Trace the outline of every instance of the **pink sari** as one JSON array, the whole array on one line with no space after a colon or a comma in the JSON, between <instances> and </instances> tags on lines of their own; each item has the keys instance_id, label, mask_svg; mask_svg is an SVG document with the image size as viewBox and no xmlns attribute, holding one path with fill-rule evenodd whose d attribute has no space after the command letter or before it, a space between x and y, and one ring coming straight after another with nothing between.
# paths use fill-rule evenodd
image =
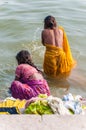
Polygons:
<instances>
[{"instance_id":1,"label":"pink sari","mask_svg":"<svg viewBox=\"0 0 86 130\"><path fill-rule=\"evenodd\" d=\"M16 80L12 82L11 87L10 86L11 93L14 98L24 99L28 99L27 100L33 97L35 97L39 95L40 94L47 94L49 97L50 93L49 87L45 79L41 80L30 80L26 77L30 77L33 73L37 73L37 70L31 66L30 65L22 64L18 66L16 70L16 75L21 79L18 81Z\"/></svg>"}]
</instances>

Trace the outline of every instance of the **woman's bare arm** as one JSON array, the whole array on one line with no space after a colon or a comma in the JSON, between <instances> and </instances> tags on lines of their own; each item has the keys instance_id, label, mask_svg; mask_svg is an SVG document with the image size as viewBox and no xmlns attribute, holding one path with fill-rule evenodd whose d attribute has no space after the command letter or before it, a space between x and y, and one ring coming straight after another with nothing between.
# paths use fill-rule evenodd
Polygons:
<instances>
[{"instance_id":1,"label":"woman's bare arm","mask_svg":"<svg viewBox=\"0 0 86 130\"><path fill-rule=\"evenodd\" d=\"M43 46L44 44L45 46L44 41L44 31L42 31L41 36Z\"/></svg>"}]
</instances>

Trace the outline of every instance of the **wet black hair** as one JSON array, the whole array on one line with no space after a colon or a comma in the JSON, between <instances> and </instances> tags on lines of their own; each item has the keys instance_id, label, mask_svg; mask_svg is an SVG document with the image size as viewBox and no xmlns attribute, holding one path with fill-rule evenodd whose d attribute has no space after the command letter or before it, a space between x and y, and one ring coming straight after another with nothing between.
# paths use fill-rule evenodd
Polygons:
<instances>
[{"instance_id":1,"label":"wet black hair","mask_svg":"<svg viewBox=\"0 0 86 130\"><path fill-rule=\"evenodd\" d=\"M45 29L49 28L52 29L57 26L57 24L55 18L52 16L51 15L47 16L44 20L44 29Z\"/></svg>"},{"instance_id":2,"label":"wet black hair","mask_svg":"<svg viewBox=\"0 0 86 130\"><path fill-rule=\"evenodd\" d=\"M17 53L16 58L16 59L19 65L20 64L28 64L32 66L38 70L39 71L40 71L34 64L32 61L32 59L30 53L26 50L21 50L21 51Z\"/></svg>"}]
</instances>

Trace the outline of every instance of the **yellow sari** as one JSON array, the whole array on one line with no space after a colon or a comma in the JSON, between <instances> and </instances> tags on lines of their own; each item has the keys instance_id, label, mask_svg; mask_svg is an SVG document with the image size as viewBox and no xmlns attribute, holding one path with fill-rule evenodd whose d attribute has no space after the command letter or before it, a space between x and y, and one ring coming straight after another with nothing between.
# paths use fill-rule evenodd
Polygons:
<instances>
[{"instance_id":1,"label":"yellow sari","mask_svg":"<svg viewBox=\"0 0 86 130\"><path fill-rule=\"evenodd\" d=\"M45 44L46 48L45 54L44 57L44 64L43 66L45 74L49 76L53 76L55 77L59 75L57 74L62 74L70 72L76 62L75 61L72 56L72 55L68 41L66 34L63 28L61 27L58 28L62 29L63 33L63 49L58 47L47 44Z\"/></svg>"}]
</instances>

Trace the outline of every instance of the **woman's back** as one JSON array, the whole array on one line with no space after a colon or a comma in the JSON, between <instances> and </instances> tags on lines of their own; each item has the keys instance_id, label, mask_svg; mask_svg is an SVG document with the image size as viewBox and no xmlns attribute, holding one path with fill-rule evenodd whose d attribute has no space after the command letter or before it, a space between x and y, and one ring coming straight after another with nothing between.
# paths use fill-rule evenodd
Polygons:
<instances>
[{"instance_id":1,"label":"woman's back","mask_svg":"<svg viewBox=\"0 0 86 130\"><path fill-rule=\"evenodd\" d=\"M44 29L42 32L42 43L44 44L48 44L62 48L63 47L62 43L63 45L63 31L59 28L56 28L52 29Z\"/></svg>"},{"instance_id":2,"label":"woman's back","mask_svg":"<svg viewBox=\"0 0 86 130\"><path fill-rule=\"evenodd\" d=\"M30 80L36 80L43 79L43 76L36 70L37 69L33 67L28 64L22 64L18 65L18 67L16 69L16 76L20 78L19 79L23 81L24 82Z\"/></svg>"}]
</instances>

